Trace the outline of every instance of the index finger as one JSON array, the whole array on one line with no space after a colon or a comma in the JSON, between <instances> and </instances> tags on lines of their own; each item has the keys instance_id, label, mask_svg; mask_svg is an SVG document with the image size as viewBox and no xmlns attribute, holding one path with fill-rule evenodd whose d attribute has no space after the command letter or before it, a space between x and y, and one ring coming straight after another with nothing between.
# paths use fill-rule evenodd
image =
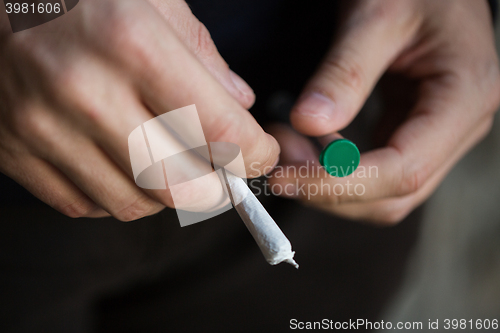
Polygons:
<instances>
[{"instance_id":1,"label":"index finger","mask_svg":"<svg viewBox=\"0 0 500 333\"><path fill-rule=\"evenodd\" d=\"M118 60L130 70L133 83L138 89L143 101L156 116L195 103L207 142L229 142L237 144L241 149L248 177L257 177L276 163L279 152L279 146L274 138L267 134L256 121L251 114L238 103L179 40L173 30L151 6L138 6L131 21L121 22L120 31L121 37L117 42L121 46L125 44L127 52L118 54ZM113 45L107 47L112 49Z\"/></svg>"}]
</instances>

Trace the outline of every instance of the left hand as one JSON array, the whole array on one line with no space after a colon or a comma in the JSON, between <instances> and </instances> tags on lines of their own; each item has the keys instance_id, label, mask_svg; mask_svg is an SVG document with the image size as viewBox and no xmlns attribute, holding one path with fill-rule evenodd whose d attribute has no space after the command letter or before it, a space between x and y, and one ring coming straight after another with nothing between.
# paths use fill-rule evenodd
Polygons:
<instances>
[{"instance_id":1,"label":"left hand","mask_svg":"<svg viewBox=\"0 0 500 333\"><path fill-rule=\"evenodd\" d=\"M377 1L363 0L355 2L346 14L339 37L332 46L323 63L307 85L291 113L291 122L297 132L286 126L275 126L271 131L281 145L281 164L300 166L314 160L316 168L318 153L308 139L300 134L321 137L327 142L349 124L359 111L381 76L386 72L398 74L417 82L416 99L404 121L396 127L383 147L362 154L359 168L353 175L345 178L333 178L324 172L301 178L300 173L276 174L270 180L272 185L278 184L289 189L283 195L296 198L307 204L350 219L367 220L384 224L398 223L431 194L458 160L487 134L492 124L494 113L500 102L500 77L490 12L486 1L454 0L381 0ZM369 167L376 167L377 177L368 177ZM335 191L320 193L328 186Z\"/></svg>"}]
</instances>

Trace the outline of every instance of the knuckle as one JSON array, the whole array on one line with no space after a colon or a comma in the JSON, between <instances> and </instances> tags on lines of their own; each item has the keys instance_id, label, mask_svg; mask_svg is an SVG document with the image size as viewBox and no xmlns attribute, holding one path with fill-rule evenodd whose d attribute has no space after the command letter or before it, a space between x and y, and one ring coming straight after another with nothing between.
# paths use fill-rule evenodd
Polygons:
<instances>
[{"instance_id":1,"label":"knuckle","mask_svg":"<svg viewBox=\"0 0 500 333\"><path fill-rule=\"evenodd\" d=\"M362 90L363 84L365 77L363 71L361 67L356 60L352 56L348 55L344 55L341 59L335 56L333 57L328 57L325 61L325 65L328 70L326 71L327 79L333 82L337 82L344 86L348 87L356 93L358 93Z\"/></svg>"},{"instance_id":2,"label":"knuckle","mask_svg":"<svg viewBox=\"0 0 500 333\"><path fill-rule=\"evenodd\" d=\"M50 118L45 115L43 111L34 106L31 107L20 110L12 115L12 128L16 136L26 142L30 142L47 141L54 133L53 125Z\"/></svg>"},{"instance_id":3,"label":"knuckle","mask_svg":"<svg viewBox=\"0 0 500 333\"><path fill-rule=\"evenodd\" d=\"M404 172L399 184L398 191L397 195L404 195L411 194L416 192L423 186L425 177L424 172L418 170L414 170L410 172Z\"/></svg>"},{"instance_id":4,"label":"knuckle","mask_svg":"<svg viewBox=\"0 0 500 333\"><path fill-rule=\"evenodd\" d=\"M216 49L211 37L210 33L204 24L198 21L192 26L192 44L193 52L196 56L201 57L209 57L215 54Z\"/></svg>"},{"instance_id":5,"label":"knuckle","mask_svg":"<svg viewBox=\"0 0 500 333\"><path fill-rule=\"evenodd\" d=\"M129 51L127 52L134 51L139 48L138 47L139 42L136 34L133 28L132 29L133 24L125 18L118 18L114 17L106 24L104 29L105 43L112 46L111 50L120 51L118 52Z\"/></svg>"},{"instance_id":6,"label":"knuckle","mask_svg":"<svg viewBox=\"0 0 500 333\"><path fill-rule=\"evenodd\" d=\"M135 24L134 19L124 18L116 18L110 26L109 32L112 34L111 41L115 43L119 48L124 50L131 51L138 50L140 47L142 38L145 38L145 36L138 32L143 30L141 29L137 29L138 25L139 24Z\"/></svg>"},{"instance_id":7,"label":"knuckle","mask_svg":"<svg viewBox=\"0 0 500 333\"><path fill-rule=\"evenodd\" d=\"M122 5L121 0L120 3L111 6L106 12L107 16L100 19L92 31L92 35L99 35L98 41L102 42L101 47L107 52L111 51L122 57L129 57L126 59L135 59L135 61L141 61L135 57L144 55L146 42L151 34L147 32L149 19L145 15L143 8L140 6L134 6L134 1L124 1Z\"/></svg>"},{"instance_id":8,"label":"knuckle","mask_svg":"<svg viewBox=\"0 0 500 333\"><path fill-rule=\"evenodd\" d=\"M242 129L246 127L241 117L233 113L229 112L229 113L224 114L224 117L218 117L217 121L213 123L210 134L209 141L214 142L230 142L235 143L239 142L242 134Z\"/></svg>"},{"instance_id":9,"label":"knuckle","mask_svg":"<svg viewBox=\"0 0 500 333\"><path fill-rule=\"evenodd\" d=\"M103 115L101 109L96 106L95 97L95 86L88 83L92 82L91 73L96 72L89 69L91 68L76 64L62 68L55 73L52 81L53 87L53 94L56 104L62 105L68 112L80 114L86 119L92 121L94 124L99 122Z\"/></svg>"},{"instance_id":10,"label":"knuckle","mask_svg":"<svg viewBox=\"0 0 500 333\"><path fill-rule=\"evenodd\" d=\"M117 210L116 212L112 212L112 215L117 219L123 222L128 222L136 220L151 214L153 211L153 206L150 199L143 197L137 197L132 203L125 205L125 207Z\"/></svg>"},{"instance_id":11,"label":"knuckle","mask_svg":"<svg viewBox=\"0 0 500 333\"><path fill-rule=\"evenodd\" d=\"M60 211L63 214L69 217L74 218L79 218L88 216L89 213L94 209L95 205L92 203L86 200L77 200L69 204L59 206L58 208L56 204L56 209Z\"/></svg>"},{"instance_id":12,"label":"knuckle","mask_svg":"<svg viewBox=\"0 0 500 333\"><path fill-rule=\"evenodd\" d=\"M142 28L136 29L132 29L129 27L127 31L122 31L120 37L114 37L111 43L114 54L112 56L116 58L118 62L127 67L134 72L143 72L148 69L152 69L157 68L157 64L154 63L150 45L154 43L144 43L150 39L146 36L150 35Z\"/></svg>"}]
</instances>

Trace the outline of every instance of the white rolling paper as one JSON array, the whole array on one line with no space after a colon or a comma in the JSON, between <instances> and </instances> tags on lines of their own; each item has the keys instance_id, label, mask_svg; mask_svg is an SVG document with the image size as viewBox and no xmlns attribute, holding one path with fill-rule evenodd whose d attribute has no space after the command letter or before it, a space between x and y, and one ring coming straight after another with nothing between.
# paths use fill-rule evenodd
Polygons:
<instances>
[{"instance_id":1,"label":"white rolling paper","mask_svg":"<svg viewBox=\"0 0 500 333\"><path fill-rule=\"evenodd\" d=\"M272 265L278 264L282 262L286 262L297 268L300 266L293 260L294 254L290 242L266 210L241 178L237 177L226 171L225 173L227 182L230 192L230 198L238 213L257 243L268 263Z\"/></svg>"}]
</instances>

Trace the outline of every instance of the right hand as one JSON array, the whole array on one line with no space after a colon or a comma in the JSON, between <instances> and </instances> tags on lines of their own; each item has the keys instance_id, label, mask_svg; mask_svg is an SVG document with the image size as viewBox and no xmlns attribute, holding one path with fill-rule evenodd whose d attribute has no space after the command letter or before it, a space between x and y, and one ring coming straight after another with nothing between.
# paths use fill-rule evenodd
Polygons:
<instances>
[{"instance_id":1,"label":"right hand","mask_svg":"<svg viewBox=\"0 0 500 333\"><path fill-rule=\"evenodd\" d=\"M110 215L122 221L130 221L158 212L166 206L174 207L169 191L140 189L134 184L128 153L127 138L133 129L158 115L187 105L196 104L207 141L224 141L236 143L241 147L247 168L258 164L260 172L267 170L277 161L279 147L274 138L264 132L247 110L254 102L253 92L243 80L231 72L214 45L207 30L193 15L183 0L112 0L106 1L86 0L64 16L35 28L13 34L5 29L7 20L5 10L0 10L0 92L0 171L13 179L43 201L64 214L73 217L96 217ZM248 177L259 176L258 172Z\"/></svg>"}]
</instances>

